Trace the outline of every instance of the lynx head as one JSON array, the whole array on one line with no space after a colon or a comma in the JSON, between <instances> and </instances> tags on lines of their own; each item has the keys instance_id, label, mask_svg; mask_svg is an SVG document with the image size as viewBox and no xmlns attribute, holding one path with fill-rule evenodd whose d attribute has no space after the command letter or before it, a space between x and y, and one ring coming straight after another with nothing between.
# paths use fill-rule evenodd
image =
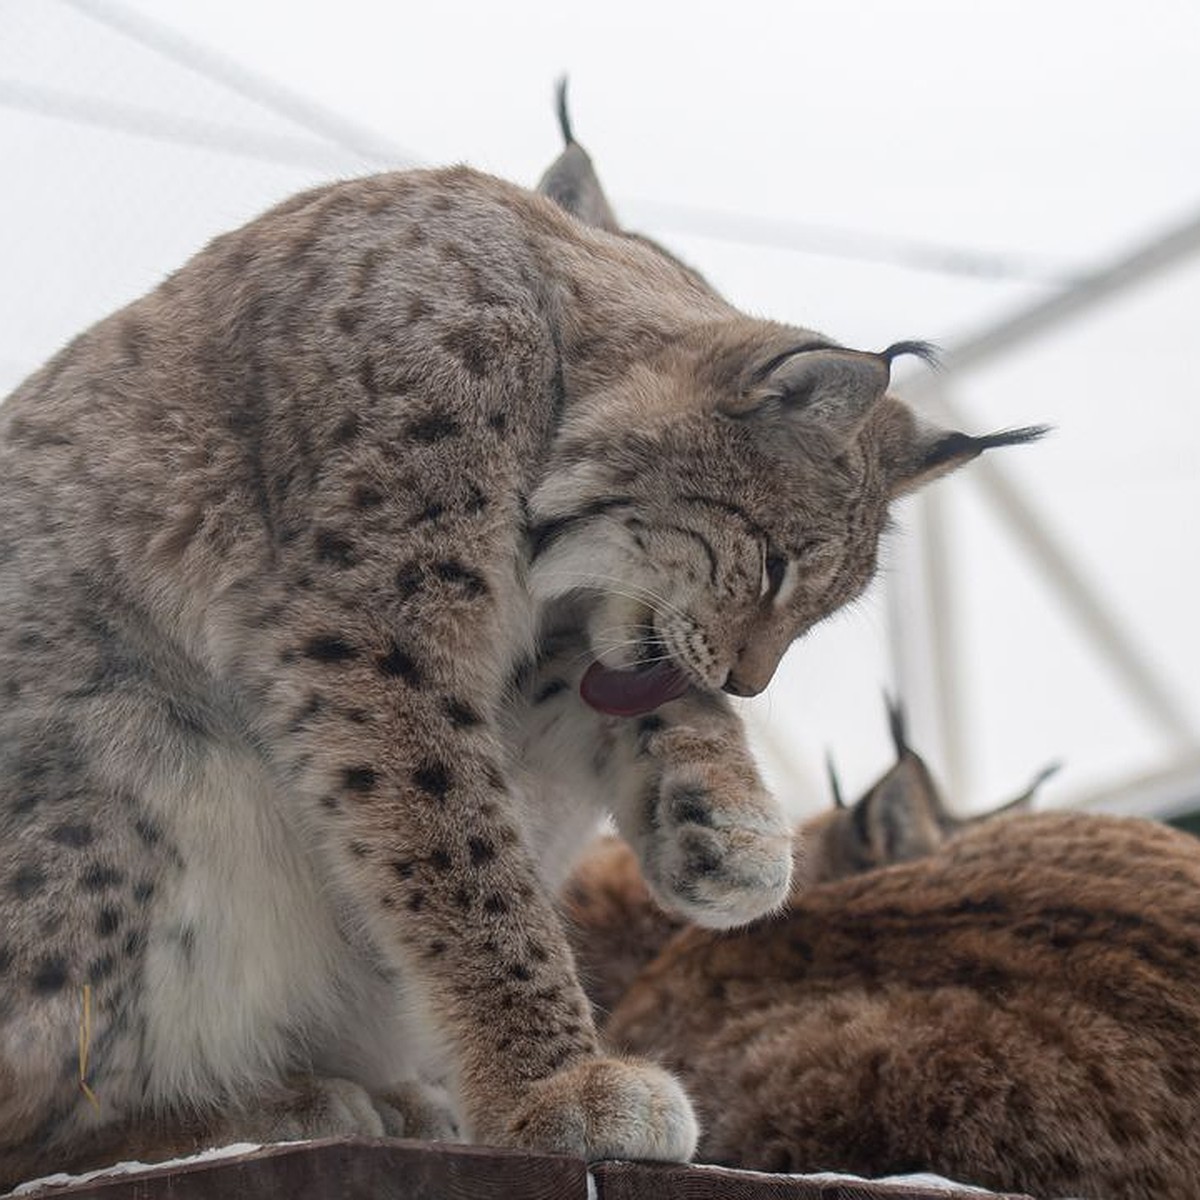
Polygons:
<instances>
[{"instance_id":1,"label":"lynx head","mask_svg":"<svg viewBox=\"0 0 1200 1200\"><path fill-rule=\"evenodd\" d=\"M829 768L835 809L816 818L804 827L805 860L801 863L799 883L806 886L916 859L937 851L947 840L976 825L1029 809L1040 785L1059 769L1055 763L1039 772L1022 794L998 806L973 817L960 817L948 808L928 767L908 741L904 712L899 704L888 699L887 713L897 761L852 805L845 802L831 762Z\"/></svg>"},{"instance_id":2,"label":"lynx head","mask_svg":"<svg viewBox=\"0 0 1200 1200\"><path fill-rule=\"evenodd\" d=\"M602 712L627 716L647 712L693 686L747 697L765 688L789 643L863 591L874 574L878 541L891 500L995 447L1034 440L1045 431L1033 427L979 437L933 428L887 392L892 362L901 355L932 356L923 342L900 342L876 353L845 348L812 331L744 317L717 299L698 277L659 249L681 281L680 290L698 315L631 358L603 384L584 413L566 420L548 476L532 497L532 585L542 600L580 596L594 660L581 687L583 698ZM560 90L560 118L567 147L543 178L539 189L573 215L622 237L587 154L574 142Z\"/></svg>"}]
</instances>

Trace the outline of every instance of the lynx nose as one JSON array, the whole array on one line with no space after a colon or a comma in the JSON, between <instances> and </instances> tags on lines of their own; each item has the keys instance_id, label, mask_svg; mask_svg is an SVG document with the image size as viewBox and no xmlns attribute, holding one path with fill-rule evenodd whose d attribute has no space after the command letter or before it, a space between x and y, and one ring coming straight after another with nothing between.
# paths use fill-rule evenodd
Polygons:
<instances>
[{"instance_id":1,"label":"lynx nose","mask_svg":"<svg viewBox=\"0 0 1200 1200\"><path fill-rule=\"evenodd\" d=\"M757 694L761 689L738 680L731 671L723 686L722 691L732 695L742 697L749 697Z\"/></svg>"},{"instance_id":2,"label":"lynx nose","mask_svg":"<svg viewBox=\"0 0 1200 1200\"><path fill-rule=\"evenodd\" d=\"M739 648L723 687L724 692L741 697L754 696L763 691L771 681L780 660L789 643L786 628L779 631L758 629L754 631L754 636Z\"/></svg>"}]
</instances>

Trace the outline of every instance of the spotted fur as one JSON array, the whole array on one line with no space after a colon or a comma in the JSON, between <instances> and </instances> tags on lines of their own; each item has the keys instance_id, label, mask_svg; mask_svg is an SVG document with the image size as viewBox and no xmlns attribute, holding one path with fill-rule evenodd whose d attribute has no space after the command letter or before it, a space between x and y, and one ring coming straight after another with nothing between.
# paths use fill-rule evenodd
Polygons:
<instances>
[{"instance_id":1,"label":"spotted fur","mask_svg":"<svg viewBox=\"0 0 1200 1200\"><path fill-rule=\"evenodd\" d=\"M744 317L653 243L577 219L601 211L587 157L572 144L549 178L574 180L574 209L464 168L383 175L307 191L213 243L148 295L84 332L14 392L0 411L0 1179L93 1152L110 1132L183 1122L196 1135L445 1130L477 1140L593 1154L687 1158L696 1126L678 1084L650 1064L604 1060L551 896L599 816L611 807L661 898L708 925L739 924L781 903L789 886L789 831L761 785L722 691L759 691L789 642L868 583L889 499L985 448L965 435L952 449L886 393L890 355L846 350L811 332ZM668 653L692 685L651 723L603 718L578 700L578 674L591 658L622 668ZM447 1119L396 1103L423 1078L446 1090ZM78 1047L84 1005L92 1018L85 1062Z\"/></svg>"}]
</instances>

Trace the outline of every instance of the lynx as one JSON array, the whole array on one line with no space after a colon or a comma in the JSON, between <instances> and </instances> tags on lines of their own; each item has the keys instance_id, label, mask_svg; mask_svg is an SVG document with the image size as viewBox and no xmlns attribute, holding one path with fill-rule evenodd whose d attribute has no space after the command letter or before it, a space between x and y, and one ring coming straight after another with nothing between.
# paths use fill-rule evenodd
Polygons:
<instances>
[{"instance_id":1,"label":"lynx","mask_svg":"<svg viewBox=\"0 0 1200 1200\"><path fill-rule=\"evenodd\" d=\"M761 784L726 695L760 692L787 646L869 583L890 500L994 447L1032 440L1038 428L975 437L933 428L887 393L892 360L925 347L904 341L876 353L845 348L810 330L745 317L660 247L618 229L585 152L571 138L536 194L466 168L384 174L310 190L214 242L149 294L84 332L15 391L0 414L0 1179L102 1156L111 1140L178 1124L198 1141L343 1133L441 1135L583 1155L687 1159L698 1132L685 1092L661 1067L603 1055L552 897L601 814L612 812L661 901L707 926L738 926L783 904L791 881L790 829Z\"/></svg>"},{"instance_id":2,"label":"lynx","mask_svg":"<svg viewBox=\"0 0 1200 1200\"><path fill-rule=\"evenodd\" d=\"M923 763L907 749L893 770L854 807L808 828L809 887L794 892L786 911L739 931L715 933L657 917L627 855L608 844L584 859L565 897L583 977L606 1021L605 1038L618 1050L654 1056L676 1070L697 1100L703 1131L697 1156L705 1161L775 1172L839 1170L870 1177L925 1170L1006 1192L1112 1200L1187 1200L1195 1196L1200 1160L1193 1133L1200 1113L1200 842L1148 821L1071 813L1019 814L950 825ZM637 934L632 944L618 938L617 927Z\"/></svg>"},{"instance_id":3,"label":"lynx","mask_svg":"<svg viewBox=\"0 0 1200 1200\"><path fill-rule=\"evenodd\" d=\"M852 805L846 803L831 761L829 769L833 808L806 821L795 833L792 895L798 895L809 887L926 856L944 846L948 840L981 824L1029 809L1040 785L1059 768L1056 763L1040 771L1021 795L973 817L960 817L949 808L925 761L909 744L903 708L889 699L886 707L896 760ZM561 905L580 977L601 1023L626 993L637 976L687 924L683 917L656 904L641 874L636 856L622 840L609 836L598 839L581 856L563 889Z\"/></svg>"}]
</instances>

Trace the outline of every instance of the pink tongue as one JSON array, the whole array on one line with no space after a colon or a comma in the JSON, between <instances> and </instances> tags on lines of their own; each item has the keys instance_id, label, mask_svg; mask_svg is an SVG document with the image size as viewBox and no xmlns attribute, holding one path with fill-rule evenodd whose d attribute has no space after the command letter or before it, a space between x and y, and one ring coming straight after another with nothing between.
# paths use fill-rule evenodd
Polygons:
<instances>
[{"instance_id":1,"label":"pink tongue","mask_svg":"<svg viewBox=\"0 0 1200 1200\"><path fill-rule=\"evenodd\" d=\"M682 672L668 662L661 662L640 670L620 671L608 668L596 660L586 671L580 683L580 695L587 704L605 714L619 716L637 716L651 711L664 703L681 695L689 687L689 682Z\"/></svg>"}]
</instances>

